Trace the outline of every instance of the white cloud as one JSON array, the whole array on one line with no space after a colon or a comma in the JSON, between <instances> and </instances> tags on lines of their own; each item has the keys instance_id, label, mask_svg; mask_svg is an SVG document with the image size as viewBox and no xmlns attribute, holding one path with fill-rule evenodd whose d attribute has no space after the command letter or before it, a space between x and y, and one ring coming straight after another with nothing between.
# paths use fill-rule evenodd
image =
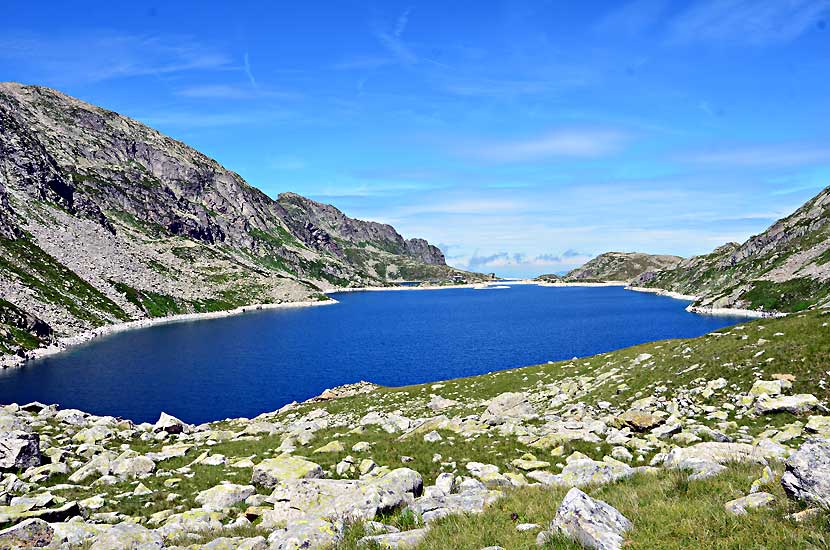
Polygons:
<instances>
[{"instance_id":1,"label":"white cloud","mask_svg":"<svg viewBox=\"0 0 830 550\"><path fill-rule=\"evenodd\" d=\"M830 162L830 147L824 146L789 144L749 147L740 147L703 152L686 155L683 159L689 162L708 165L743 167L763 167L761 168L800 166L826 163Z\"/></svg>"},{"instance_id":2,"label":"white cloud","mask_svg":"<svg viewBox=\"0 0 830 550\"><path fill-rule=\"evenodd\" d=\"M815 25L830 12L830 1L826 0L707 0L690 4L691 7L674 19L669 28L671 40L682 43L690 43L711 41L722 42L733 42L757 45L780 43L793 40Z\"/></svg>"},{"instance_id":3,"label":"white cloud","mask_svg":"<svg viewBox=\"0 0 830 550\"><path fill-rule=\"evenodd\" d=\"M231 70L233 66L230 56L186 37L159 37L144 35L122 34L109 31L87 31L80 33L51 35L47 36L31 33L8 34L0 39L0 58L23 61L44 79L61 83L82 81L97 82L116 78L170 75L183 72L196 71Z\"/></svg>"},{"instance_id":4,"label":"white cloud","mask_svg":"<svg viewBox=\"0 0 830 550\"><path fill-rule=\"evenodd\" d=\"M184 97L204 99L249 99L264 98L287 99L296 99L302 97L298 93L282 91L266 90L244 86L239 86L223 84L205 84L185 87L176 91L176 95Z\"/></svg>"},{"instance_id":5,"label":"white cloud","mask_svg":"<svg viewBox=\"0 0 830 550\"><path fill-rule=\"evenodd\" d=\"M625 145L629 138L621 132L613 130L591 129L576 129L572 130L560 130L529 139L510 141L488 142L463 146L458 150L463 154L486 160L500 162L517 162L550 158L587 158L603 156L617 152Z\"/></svg>"}]
</instances>

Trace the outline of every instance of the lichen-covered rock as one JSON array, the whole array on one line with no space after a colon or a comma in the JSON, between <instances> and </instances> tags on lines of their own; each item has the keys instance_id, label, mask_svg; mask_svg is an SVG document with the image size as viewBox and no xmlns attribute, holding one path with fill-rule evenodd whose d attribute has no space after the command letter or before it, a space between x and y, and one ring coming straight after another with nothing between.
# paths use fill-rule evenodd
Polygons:
<instances>
[{"instance_id":1,"label":"lichen-covered rock","mask_svg":"<svg viewBox=\"0 0 830 550\"><path fill-rule=\"evenodd\" d=\"M140 525L129 523L123 523L115 525L96 536L93 540L90 550L156 550L164 547L162 538L159 534Z\"/></svg>"},{"instance_id":2,"label":"lichen-covered rock","mask_svg":"<svg viewBox=\"0 0 830 550\"><path fill-rule=\"evenodd\" d=\"M425 528L400 532L363 537L359 542L359 546L367 546L378 547L383 550L410 549L416 548L423 540L429 531Z\"/></svg>"},{"instance_id":3,"label":"lichen-covered rock","mask_svg":"<svg viewBox=\"0 0 830 550\"><path fill-rule=\"evenodd\" d=\"M331 522L318 519L299 519L289 523L286 528L273 531L268 538L269 550L295 550L315 548L324 548L334 546L342 536L343 530L342 522Z\"/></svg>"},{"instance_id":4,"label":"lichen-covered rock","mask_svg":"<svg viewBox=\"0 0 830 550\"><path fill-rule=\"evenodd\" d=\"M663 416L640 410L632 410L627 411L621 415L619 417L620 422L634 430L639 431L647 431L652 429L664 422Z\"/></svg>"},{"instance_id":5,"label":"lichen-covered rock","mask_svg":"<svg viewBox=\"0 0 830 550\"><path fill-rule=\"evenodd\" d=\"M521 420L534 418L538 415L529 401L527 393L519 392L507 392L497 396L492 399L485 412L481 415L481 420L490 425L497 425L505 423L509 419L516 419Z\"/></svg>"},{"instance_id":6,"label":"lichen-covered rock","mask_svg":"<svg viewBox=\"0 0 830 550\"><path fill-rule=\"evenodd\" d=\"M772 494L764 492L757 492L727 502L724 506L726 511L734 515L744 515L750 509L765 507L774 502L775 498Z\"/></svg>"},{"instance_id":7,"label":"lichen-covered rock","mask_svg":"<svg viewBox=\"0 0 830 550\"><path fill-rule=\"evenodd\" d=\"M632 528L632 523L616 509L606 503L592 498L577 488L572 488L566 495L558 509L556 515L550 525L550 532L558 532L578 542L584 547L599 550L618 550L622 547L624 540L623 535ZM544 540L546 535L541 533L539 539Z\"/></svg>"},{"instance_id":8,"label":"lichen-covered rock","mask_svg":"<svg viewBox=\"0 0 830 550\"><path fill-rule=\"evenodd\" d=\"M225 483L206 490L199 493L194 500L206 510L218 511L229 508L251 496L256 493L255 487L248 485L241 485Z\"/></svg>"},{"instance_id":9,"label":"lichen-covered rock","mask_svg":"<svg viewBox=\"0 0 830 550\"><path fill-rule=\"evenodd\" d=\"M781 380L758 380L753 385L749 392L750 395L756 396L767 395L771 397L779 395L783 392L785 382Z\"/></svg>"},{"instance_id":10,"label":"lichen-covered rock","mask_svg":"<svg viewBox=\"0 0 830 550\"><path fill-rule=\"evenodd\" d=\"M274 526L284 522L302 518L312 518L354 520L372 520L379 513L387 513L400 508L421 494L423 483L420 474L408 468L399 468L376 478L355 480L311 479L285 480L275 488L268 500L274 504L274 510L268 511L263 517L263 525Z\"/></svg>"},{"instance_id":11,"label":"lichen-covered rock","mask_svg":"<svg viewBox=\"0 0 830 550\"><path fill-rule=\"evenodd\" d=\"M542 471L532 471L527 476L546 485L550 485L566 487L580 487L588 485L610 483L633 475L637 470L622 462L609 458L603 461L596 461L589 458L578 458L568 462L560 474L553 474Z\"/></svg>"},{"instance_id":12,"label":"lichen-covered rock","mask_svg":"<svg viewBox=\"0 0 830 550\"><path fill-rule=\"evenodd\" d=\"M781 480L782 485L788 496L813 503L830 509L830 440L824 439L816 439L804 443L785 463L786 470Z\"/></svg>"},{"instance_id":13,"label":"lichen-covered rock","mask_svg":"<svg viewBox=\"0 0 830 550\"><path fill-rule=\"evenodd\" d=\"M5 550L17 549L21 550L25 550L44 547L48 545L52 542L54 534L53 528L46 522L40 519L33 518L26 520L6 529L0 531L0 549Z\"/></svg>"},{"instance_id":14,"label":"lichen-covered rock","mask_svg":"<svg viewBox=\"0 0 830 550\"><path fill-rule=\"evenodd\" d=\"M792 414L802 414L810 411L816 408L819 404L819 400L812 394L796 394L798 395L783 396L772 398L764 398L763 396L756 401L754 406L756 414L769 414L783 412L788 412Z\"/></svg>"},{"instance_id":15,"label":"lichen-covered rock","mask_svg":"<svg viewBox=\"0 0 830 550\"><path fill-rule=\"evenodd\" d=\"M267 459L254 466L252 476L251 484L273 489L280 481L291 480L320 478L324 474L321 466L313 462L301 458L288 455L284 455L279 457L271 459Z\"/></svg>"},{"instance_id":16,"label":"lichen-covered rock","mask_svg":"<svg viewBox=\"0 0 830 550\"><path fill-rule=\"evenodd\" d=\"M0 470L12 470L23 469L41 465L40 442L40 438L38 434L17 430L9 432L0 432Z\"/></svg>"}]
</instances>

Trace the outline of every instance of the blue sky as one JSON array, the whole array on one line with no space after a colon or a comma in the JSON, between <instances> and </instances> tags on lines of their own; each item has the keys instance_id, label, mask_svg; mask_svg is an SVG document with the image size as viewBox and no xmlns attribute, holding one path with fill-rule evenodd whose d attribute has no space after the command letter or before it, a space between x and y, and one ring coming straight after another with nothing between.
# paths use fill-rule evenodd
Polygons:
<instances>
[{"instance_id":1,"label":"blue sky","mask_svg":"<svg viewBox=\"0 0 830 550\"><path fill-rule=\"evenodd\" d=\"M0 28L0 79L50 86L142 121L205 152L271 195L290 190L336 205L350 215L391 223L407 237L420 236L440 245L453 265L508 275L561 272L609 249L692 255L759 232L830 183L830 0L648 0L592 2L411 1L345 2L17 2L6 2Z\"/></svg>"}]
</instances>

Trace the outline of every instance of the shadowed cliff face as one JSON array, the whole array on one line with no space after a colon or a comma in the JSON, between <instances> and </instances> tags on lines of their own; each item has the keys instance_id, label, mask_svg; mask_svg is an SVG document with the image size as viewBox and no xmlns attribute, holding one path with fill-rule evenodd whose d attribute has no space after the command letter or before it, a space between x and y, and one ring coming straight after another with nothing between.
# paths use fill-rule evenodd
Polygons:
<instances>
[{"instance_id":1,"label":"shadowed cliff face","mask_svg":"<svg viewBox=\"0 0 830 550\"><path fill-rule=\"evenodd\" d=\"M708 255L698 256L682 261L675 268L645 273L636 280L634 284L701 296L697 305L708 307L731 307L785 311L798 311L813 305L827 305L830 298L830 187L806 203L790 216L778 221L761 234L752 237L742 244L729 243L718 248Z\"/></svg>"},{"instance_id":2,"label":"shadowed cliff face","mask_svg":"<svg viewBox=\"0 0 830 550\"><path fill-rule=\"evenodd\" d=\"M0 298L45 321L63 335L118 321L177 313L221 310L252 303L301 300L318 295L321 288L376 285L403 278L449 279L454 270L446 266L442 252L420 239L405 240L391 226L351 219L337 209L289 193L275 201L209 157L134 120L46 88L4 82L0 90Z\"/></svg>"}]
</instances>

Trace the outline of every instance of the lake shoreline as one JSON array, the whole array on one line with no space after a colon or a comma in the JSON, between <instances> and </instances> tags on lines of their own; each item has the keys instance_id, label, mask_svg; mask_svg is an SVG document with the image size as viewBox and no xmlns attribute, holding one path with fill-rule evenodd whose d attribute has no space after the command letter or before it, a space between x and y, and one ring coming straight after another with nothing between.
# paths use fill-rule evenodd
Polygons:
<instances>
[{"instance_id":1,"label":"lake shoreline","mask_svg":"<svg viewBox=\"0 0 830 550\"><path fill-rule=\"evenodd\" d=\"M590 282L548 282L531 279L518 279L447 285L405 286L334 288L324 289L323 293L330 298L325 301L309 301L287 302L276 304L253 304L215 312L181 314L163 317L142 319L107 325L86 331L75 335L63 337L51 345L27 351L25 356L8 355L0 356L0 369L20 367L29 362L58 354L102 337L121 332L174 323L216 319L257 311L277 309L312 307L337 304L337 301L329 296L333 294L358 292L429 291L435 290L464 289L482 290L508 288L512 285L532 285L551 288L581 287L586 288L623 287L627 290L664 296L685 301L696 301L698 297L660 289L630 286L622 281ZM786 314L734 308L714 308L689 305L685 310L691 313L703 315L761 318L780 317Z\"/></svg>"},{"instance_id":2,"label":"lake shoreline","mask_svg":"<svg viewBox=\"0 0 830 550\"><path fill-rule=\"evenodd\" d=\"M102 337L122 332L141 329L161 325L223 318L257 311L313 307L338 304L336 300L330 298L324 301L309 301L287 302L272 304L253 304L239 307L232 309L213 312L180 314L162 317L142 319L106 325L71 336L60 338L56 343L28 351L25 356L8 355L0 357L0 368L4 369L24 366L27 362L55 355Z\"/></svg>"}]
</instances>

